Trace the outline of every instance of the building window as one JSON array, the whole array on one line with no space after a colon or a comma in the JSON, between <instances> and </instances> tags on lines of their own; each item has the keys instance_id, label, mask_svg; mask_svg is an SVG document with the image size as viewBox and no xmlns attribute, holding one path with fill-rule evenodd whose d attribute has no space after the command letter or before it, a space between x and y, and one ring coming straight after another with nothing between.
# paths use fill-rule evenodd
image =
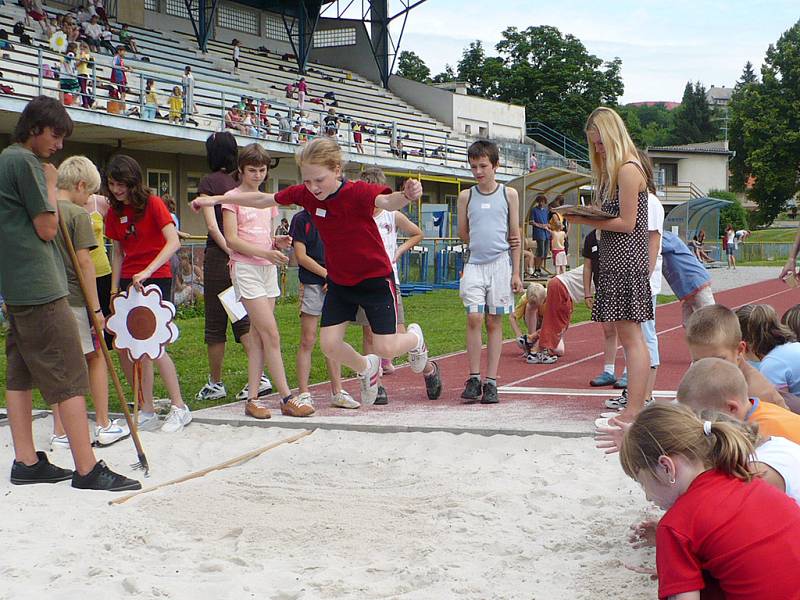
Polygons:
<instances>
[{"instance_id":1,"label":"building window","mask_svg":"<svg viewBox=\"0 0 800 600\"><path fill-rule=\"evenodd\" d=\"M480 126L479 129L479 137L485 138L488 137L488 128L484 126Z\"/></svg>"},{"instance_id":2,"label":"building window","mask_svg":"<svg viewBox=\"0 0 800 600\"><path fill-rule=\"evenodd\" d=\"M313 42L313 47L327 47L348 46L356 44L356 30L353 26L347 28L319 30L314 33Z\"/></svg>"},{"instance_id":3,"label":"building window","mask_svg":"<svg viewBox=\"0 0 800 600\"><path fill-rule=\"evenodd\" d=\"M267 14L264 16L265 30L265 36L268 38L281 41L289 42L289 38L282 17L272 14ZM295 25L294 21L288 21L291 30L295 31L294 27ZM297 35L296 33L292 36L297 40Z\"/></svg>"},{"instance_id":4,"label":"building window","mask_svg":"<svg viewBox=\"0 0 800 600\"><path fill-rule=\"evenodd\" d=\"M158 4L158 0L145 0L144 4L144 8L149 11L158 12L159 8Z\"/></svg>"},{"instance_id":5,"label":"building window","mask_svg":"<svg viewBox=\"0 0 800 600\"><path fill-rule=\"evenodd\" d=\"M174 198L172 191L172 172L167 170L147 169L147 183L149 188L157 195L163 198L167 194Z\"/></svg>"},{"instance_id":6,"label":"building window","mask_svg":"<svg viewBox=\"0 0 800 600\"><path fill-rule=\"evenodd\" d=\"M217 17L217 24L221 27L228 29L256 35L259 33L258 26L258 17L256 12L228 4L220 4L218 8Z\"/></svg>"},{"instance_id":7,"label":"building window","mask_svg":"<svg viewBox=\"0 0 800 600\"><path fill-rule=\"evenodd\" d=\"M186 3L182 0L166 0L166 13L169 15L189 19L189 13L186 8ZM198 17L198 8L193 8L192 11L196 20Z\"/></svg>"},{"instance_id":8,"label":"building window","mask_svg":"<svg viewBox=\"0 0 800 600\"><path fill-rule=\"evenodd\" d=\"M472 131L471 130L471 125L469 124L465 124L464 126L464 130L465 134L470 135L471 135Z\"/></svg>"}]
</instances>

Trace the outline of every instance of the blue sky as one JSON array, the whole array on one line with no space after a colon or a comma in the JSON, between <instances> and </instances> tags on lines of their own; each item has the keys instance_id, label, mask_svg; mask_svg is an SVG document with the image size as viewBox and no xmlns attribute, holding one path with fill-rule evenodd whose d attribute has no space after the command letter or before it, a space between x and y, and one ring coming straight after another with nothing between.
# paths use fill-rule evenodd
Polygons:
<instances>
[{"instance_id":1,"label":"blue sky","mask_svg":"<svg viewBox=\"0 0 800 600\"><path fill-rule=\"evenodd\" d=\"M423 58L434 74L443 70L446 63L456 64L469 41L480 39L491 52L506 27L514 25L521 29L538 25L552 25L579 38L590 52L604 59L622 58L622 74L625 87L623 102L651 100L680 101L687 80L699 80L707 87L735 84L747 59L760 67L768 46L800 18L800 2L796 0L663 0L659 1L643 0L563 0L543 2L536 0L429 0L411 12L400 49L413 50Z\"/></svg>"}]
</instances>

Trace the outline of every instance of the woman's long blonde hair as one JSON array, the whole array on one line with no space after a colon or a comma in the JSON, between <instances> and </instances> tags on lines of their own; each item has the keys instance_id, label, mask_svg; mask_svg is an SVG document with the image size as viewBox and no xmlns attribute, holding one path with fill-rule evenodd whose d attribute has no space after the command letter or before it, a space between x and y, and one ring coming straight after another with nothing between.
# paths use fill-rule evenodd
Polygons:
<instances>
[{"instance_id":1,"label":"woman's long blonde hair","mask_svg":"<svg viewBox=\"0 0 800 600\"><path fill-rule=\"evenodd\" d=\"M619 169L628 157L637 157L637 149L631 138L621 117L612 109L605 107L598 107L592 112L587 120L585 128L589 150L590 163L594 179L594 190L593 201L598 205L603 192L611 198L616 192ZM605 159L597 152L588 134L591 129L598 131L605 150Z\"/></svg>"},{"instance_id":2,"label":"woman's long blonde hair","mask_svg":"<svg viewBox=\"0 0 800 600\"><path fill-rule=\"evenodd\" d=\"M705 468L714 469L745 481L750 481L753 476L750 466L750 458L754 451L754 433L743 431L742 427L723 420L710 420L707 434L702 420L688 406L677 404L655 403L642 411L624 436L620 451L620 462L625 473L634 480L642 469L648 469L654 476L661 456L682 456L688 460L701 462Z\"/></svg>"}]
</instances>

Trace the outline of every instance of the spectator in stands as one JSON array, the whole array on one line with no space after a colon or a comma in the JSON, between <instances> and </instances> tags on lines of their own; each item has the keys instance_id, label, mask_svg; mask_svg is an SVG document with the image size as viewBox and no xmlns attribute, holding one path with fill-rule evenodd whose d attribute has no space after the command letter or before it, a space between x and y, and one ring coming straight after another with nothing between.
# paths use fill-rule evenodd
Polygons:
<instances>
[{"instance_id":1,"label":"spectator in stands","mask_svg":"<svg viewBox=\"0 0 800 600\"><path fill-rule=\"evenodd\" d=\"M183 94L185 101L185 111L187 115L191 115L197 112L194 102L194 89L195 81L192 73L191 66L185 66L184 73L182 77L182 82Z\"/></svg>"},{"instance_id":2,"label":"spectator in stands","mask_svg":"<svg viewBox=\"0 0 800 600\"><path fill-rule=\"evenodd\" d=\"M45 24L47 20L47 15L42 5L41 0L22 0L21 4L25 10L26 16L26 24L32 25L32 21L36 21L44 34L45 32Z\"/></svg>"},{"instance_id":3,"label":"spectator in stands","mask_svg":"<svg viewBox=\"0 0 800 600\"><path fill-rule=\"evenodd\" d=\"M127 74L131 69L125 65L124 61L126 49L121 45L116 48L116 53L112 61L111 79L111 83L116 85L120 100L124 103L126 98L127 90Z\"/></svg>"},{"instance_id":4,"label":"spectator in stands","mask_svg":"<svg viewBox=\"0 0 800 600\"><path fill-rule=\"evenodd\" d=\"M290 99L294 99L295 92L295 88L294 83L290 82L286 84L285 89L286 98Z\"/></svg>"},{"instance_id":5,"label":"spectator in stands","mask_svg":"<svg viewBox=\"0 0 800 600\"><path fill-rule=\"evenodd\" d=\"M243 115L238 105L233 105L227 112L225 116L225 125L227 129L231 129L241 134L246 134L247 132L242 122L243 120Z\"/></svg>"},{"instance_id":6,"label":"spectator in stands","mask_svg":"<svg viewBox=\"0 0 800 600\"><path fill-rule=\"evenodd\" d=\"M178 124L182 121L184 105L181 87L177 85L173 87L172 93L169 98L169 122L172 124Z\"/></svg>"},{"instance_id":7,"label":"spectator in stands","mask_svg":"<svg viewBox=\"0 0 800 600\"><path fill-rule=\"evenodd\" d=\"M330 91L325 93L323 97L328 100L329 100L329 106L332 107L338 107L338 102L335 95L334 91Z\"/></svg>"},{"instance_id":8,"label":"spectator in stands","mask_svg":"<svg viewBox=\"0 0 800 600\"><path fill-rule=\"evenodd\" d=\"M71 15L66 15L62 22L62 30L67 37L68 42L77 42L79 37L81 33L80 29Z\"/></svg>"},{"instance_id":9,"label":"spectator in stands","mask_svg":"<svg viewBox=\"0 0 800 600\"><path fill-rule=\"evenodd\" d=\"M331 137L337 137L338 127L338 118L336 112L334 108L330 108L327 114L324 119L324 132L326 136Z\"/></svg>"},{"instance_id":10,"label":"spectator in stands","mask_svg":"<svg viewBox=\"0 0 800 600\"><path fill-rule=\"evenodd\" d=\"M79 92L79 85L77 73L77 62L76 58L77 44L73 43L69 43L67 47L67 52L61 62L59 74L59 97L62 103L66 105L71 105L74 100L74 95Z\"/></svg>"},{"instance_id":11,"label":"spectator in stands","mask_svg":"<svg viewBox=\"0 0 800 600\"><path fill-rule=\"evenodd\" d=\"M104 0L92 0L90 4L90 11L97 15L107 28L109 26L107 14L104 7Z\"/></svg>"},{"instance_id":12,"label":"spectator in stands","mask_svg":"<svg viewBox=\"0 0 800 600\"><path fill-rule=\"evenodd\" d=\"M103 30L98 21L98 17L95 15L91 17L88 23L85 23L83 28L84 30L86 43L95 51L99 51L100 47Z\"/></svg>"},{"instance_id":13,"label":"spectator in stands","mask_svg":"<svg viewBox=\"0 0 800 600\"><path fill-rule=\"evenodd\" d=\"M289 234L289 223L286 217L282 218L278 227L276 228L275 233L276 236L284 236Z\"/></svg>"},{"instance_id":14,"label":"spectator in stands","mask_svg":"<svg viewBox=\"0 0 800 600\"><path fill-rule=\"evenodd\" d=\"M75 10L75 17L79 25L83 25L85 23L89 21L92 15L87 9L85 5L79 5Z\"/></svg>"},{"instance_id":15,"label":"spectator in stands","mask_svg":"<svg viewBox=\"0 0 800 600\"><path fill-rule=\"evenodd\" d=\"M127 24L123 24L118 34L119 40L126 48L135 54L140 54L132 33L129 30Z\"/></svg>"},{"instance_id":16,"label":"spectator in stands","mask_svg":"<svg viewBox=\"0 0 800 600\"><path fill-rule=\"evenodd\" d=\"M264 136L268 136L271 132L271 126L268 113L269 109L271 108L269 103L263 98L259 100L258 110L259 114L259 126L261 129Z\"/></svg>"},{"instance_id":17,"label":"spectator in stands","mask_svg":"<svg viewBox=\"0 0 800 600\"><path fill-rule=\"evenodd\" d=\"M84 41L80 43L80 52L77 61L77 69L78 79L81 95L81 104L83 108L91 108L94 103L94 93L90 94L88 90L89 82L91 71L94 65L94 58L87 42Z\"/></svg>"},{"instance_id":18,"label":"spectator in stands","mask_svg":"<svg viewBox=\"0 0 800 600\"><path fill-rule=\"evenodd\" d=\"M404 150L402 138L398 137L395 143L395 149L396 155L400 158L404 159L404 160L408 158L408 152Z\"/></svg>"},{"instance_id":19,"label":"spectator in stands","mask_svg":"<svg viewBox=\"0 0 800 600\"><path fill-rule=\"evenodd\" d=\"M304 107L305 98L308 92L308 87L305 78L301 77L296 85L298 98L298 107L302 110Z\"/></svg>"},{"instance_id":20,"label":"spectator in stands","mask_svg":"<svg viewBox=\"0 0 800 600\"><path fill-rule=\"evenodd\" d=\"M107 24L101 33L100 47L105 49L112 55L116 54L116 49L112 42L113 37L113 33Z\"/></svg>"},{"instance_id":21,"label":"spectator in stands","mask_svg":"<svg viewBox=\"0 0 800 600\"><path fill-rule=\"evenodd\" d=\"M360 122L355 121L351 121L351 127L353 138L353 142L359 154L364 154L363 142L363 138L362 134L363 126Z\"/></svg>"},{"instance_id":22,"label":"spectator in stands","mask_svg":"<svg viewBox=\"0 0 800 600\"><path fill-rule=\"evenodd\" d=\"M150 121L154 120L158 112L159 99L156 91L154 79L146 79L145 100L143 110L143 118Z\"/></svg>"},{"instance_id":23,"label":"spectator in stands","mask_svg":"<svg viewBox=\"0 0 800 600\"><path fill-rule=\"evenodd\" d=\"M275 118L278 119L278 125L279 129L280 141L285 142L290 142L291 138L291 131L292 129L291 122L288 115L280 115L279 113L275 113Z\"/></svg>"},{"instance_id":24,"label":"spectator in stands","mask_svg":"<svg viewBox=\"0 0 800 600\"><path fill-rule=\"evenodd\" d=\"M234 74L238 75L240 73L239 68L240 63L241 43L238 39L233 39L231 43L232 43L232 58L234 65Z\"/></svg>"}]
</instances>

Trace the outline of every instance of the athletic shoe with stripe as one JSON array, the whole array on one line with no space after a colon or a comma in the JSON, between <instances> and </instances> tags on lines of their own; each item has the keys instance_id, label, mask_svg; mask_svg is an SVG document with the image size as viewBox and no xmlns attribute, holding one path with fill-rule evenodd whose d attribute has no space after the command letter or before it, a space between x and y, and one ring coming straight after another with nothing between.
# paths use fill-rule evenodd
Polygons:
<instances>
[{"instance_id":1,"label":"athletic shoe with stripe","mask_svg":"<svg viewBox=\"0 0 800 600\"><path fill-rule=\"evenodd\" d=\"M128 437L130 433L127 423L124 419L117 419L109 422L109 426L103 427L97 426L95 429L95 437L96 441L99 446L107 446Z\"/></svg>"},{"instance_id":2,"label":"athletic shoe with stripe","mask_svg":"<svg viewBox=\"0 0 800 600\"><path fill-rule=\"evenodd\" d=\"M376 355L370 354L366 356L368 363L368 368L363 372L358 374L361 396L361 404L366 405L374 405L377 395L380 372L381 368L380 363L380 358Z\"/></svg>"},{"instance_id":3,"label":"athletic shoe with stripe","mask_svg":"<svg viewBox=\"0 0 800 600\"><path fill-rule=\"evenodd\" d=\"M285 401L281 401L281 413L286 416L297 417L307 417L312 415L315 412L310 393L304 393L296 397L294 396Z\"/></svg>"},{"instance_id":4,"label":"athletic shoe with stripe","mask_svg":"<svg viewBox=\"0 0 800 600\"><path fill-rule=\"evenodd\" d=\"M263 397L269 395L273 390L271 382L266 375L262 374L260 379L257 397ZM237 394L236 399L240 401L242 400L246 400L250 397L249 392L249 384L246 384L242 390Z\"/></svg>"},{"instance_id":5,"label":"athletic shoe with stripe","mask_svg":"<svg viewBox=\"0 0 800 600\"><path fill-rule=\"evenodd\" d=\"M346 409L356 409L360 407L360 403L353 398L347 391L341 389L341 391L331 396L331 406Z\"/></svg>"},{"instance_id":6,"label":"athletic shoe with stripe","mask_svg":"<svg viewBox=\"0 0 800 600\"><path fill-rule=\"evenodd\" d=\"M408 326L407 331L416 335L418 339L418 345L409 351L409 361L412 372L417 373L422 373L427 365L428 359L428 350L426 345L425 345L423 333L420 326L417 323L413 323Z\"/></svg>"},{"instance_id":7,"label":"athletic shoe with stripe","mask_svg":"<svg viewBox=\"0 0 800 600\"><path fill-rule=\"evenodd\" d=\"M226 388L222 382L213 382L209 375L207 382L195 396L197 400L205 401L224 399L227 395Z\"/></svg>"}]
</instances>

